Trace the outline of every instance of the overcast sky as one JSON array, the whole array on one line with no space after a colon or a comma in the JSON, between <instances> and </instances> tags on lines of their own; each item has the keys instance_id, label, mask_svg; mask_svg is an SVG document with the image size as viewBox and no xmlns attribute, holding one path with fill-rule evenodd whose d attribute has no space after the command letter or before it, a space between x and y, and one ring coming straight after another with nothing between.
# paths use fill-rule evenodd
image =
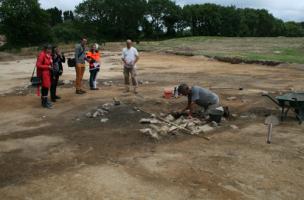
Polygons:
<instances>
[{"instance_id":1,"label":"overcast sky","mask_svg":"<svg viewBox=\"0 0 304 200\"><path fill-rule=\"evenodd\" d=\"M177 3L181 5L197 3L214 3L222 5L233 5L244 8L244 7L257 8L265 8L271 12L274 16L282 19L285 21L293 20L296 21L304 21L304 0L176 0ZM48 8L57 6L59 8L65 10L73 10L76 5L77 5L84 0L39 0L43 8Z\"/></svg>"}]
</instances>

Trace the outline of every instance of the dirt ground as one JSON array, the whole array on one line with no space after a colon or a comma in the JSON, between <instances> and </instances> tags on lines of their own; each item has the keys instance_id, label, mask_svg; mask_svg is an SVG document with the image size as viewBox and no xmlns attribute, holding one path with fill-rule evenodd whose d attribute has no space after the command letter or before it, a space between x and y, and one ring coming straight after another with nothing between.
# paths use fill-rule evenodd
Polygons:
<instances>
[{"instance_id":1,"label":"dirt ground","mask_svg":"<svg viewBox=\"0 0 304 200\"><path fill-rule=\"evenodd\" d=\"M292 112L286 121L273 129L273 144L266 144L267 127L263 124L266 115L280 113L274 104L260 95L264 90L275 96L282 91L303 91L303 67L284 65L273 67L240 64L236 65L214 61L203 57L187 57L165 54L141 53L141 59L138 65L139 79L144 83L140 86L139 95L123 94L122 70L118 51L105 51L103 57L103 65L99 78L100 91L94 92L89 91L85 96L77 96L71 82L75 75L74 70L66 67L63 78L67 84L59 87L59 94L62 98L51 111L40 108L39 97L35 96L35 89L28 87L29 79L36 59L28 59L0 62L0 195L2 200L21 199L62 199L66 200L101 199L175 199L302 199L304 195L304 126L298 124ZM164 88L172 87L181 82L211 88L221 96L221 103L230 107L231 113L238 115L234 119L224 122L219 129L208 134L209 142L200 137L182 134L168 137L158 141L153 140L138 131L144 126L137 122L147 115L132 108L138 107L152 113L164 113L182 108L187 99L178 99L166 100L162 98ZM100 119L86 118L87 113L110 101L115 97L121 101L122 105L115 107L108 116L109 122L101 124ZM112 87L101 83L109 80L113 81ZM233 130L230 125L238 125L239 130ZM232 102L226 99L232 96L237 97ZM89 78L87 70L85 79Z\"/></svg>"}]
</instances>

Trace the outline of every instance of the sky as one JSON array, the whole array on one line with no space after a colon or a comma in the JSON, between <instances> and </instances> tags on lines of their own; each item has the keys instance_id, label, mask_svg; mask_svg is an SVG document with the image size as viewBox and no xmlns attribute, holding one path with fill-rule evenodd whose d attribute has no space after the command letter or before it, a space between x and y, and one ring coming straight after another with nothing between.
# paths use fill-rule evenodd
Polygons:
<instances>
[{"instance_id":1,"label":"sky","mask_svg":"<svg viewBox=\"0 0 304 200\"><path fill-rule=\"evenodd\" d=\"M304 0L174 0L180 5L200 3L214 3L227 6L233 5L237 7L243 8L247 7L252 8L256 8L260 9L264 8L270 11L274 16L284 20L285 21L304 21ZM63 10L73 10L76 6L84 0L39 0L43 8L50 8L55 6Z\"/></svg>"}]
</instances>

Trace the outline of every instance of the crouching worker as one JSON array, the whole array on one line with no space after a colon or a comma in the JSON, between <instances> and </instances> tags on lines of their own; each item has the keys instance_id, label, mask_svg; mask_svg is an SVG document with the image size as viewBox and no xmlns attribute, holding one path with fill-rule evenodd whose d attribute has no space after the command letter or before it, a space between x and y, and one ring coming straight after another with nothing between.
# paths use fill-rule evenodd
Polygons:
<instances>
[{"instance_id":1,"label":"crouching worker","mask_svg":"<svg viewBox=\"0 0 304 200\"><path fill-rule=\"evenodd\" d=\"M37 69L37 77L40 77L41 79L41 101L42 107L47 108L52 108L52 104L49 102L48 97L49 90L51 86L51 80L52 60L51 54L52 50L52 46L50 45L46 45L43 50L39 55L37 59L36 65Z\"/></svg>"},{"instance_id":2,"label":"crouching worker","mask_svg":"<svg viewBox=\"0 0 304 200\"><path fill-rule=\"evenodd\" d=\"M99 88L97 88L97 77L98 73L100 70L100 54L98 48L99 47L98 44L94 44L89 52L87 52L86 56L89 63L90 73L90 80L89 82L91 91L92 90L99 90Z\"/></svg>"},{"instance_id":3,"label":"crouching worker","mask_svg":"<svg viewBox=\"0 0 304 200\"><path fill-rule=\"evenodd\" d=\"M210 109L211 110L219 107L219 99L218 95L214 93L207 89L198 86L194 86L190 87L186 84L182 84L177 87L178 95L188 96L188 103L187 107L181 112L183 113L189 110L189 117L192 117L192 115L194 111L194 106L197 105L202 108L201 110L201 114L203 114L203 118L204 117L209 114Z\"/></svg>"}]
</instances>

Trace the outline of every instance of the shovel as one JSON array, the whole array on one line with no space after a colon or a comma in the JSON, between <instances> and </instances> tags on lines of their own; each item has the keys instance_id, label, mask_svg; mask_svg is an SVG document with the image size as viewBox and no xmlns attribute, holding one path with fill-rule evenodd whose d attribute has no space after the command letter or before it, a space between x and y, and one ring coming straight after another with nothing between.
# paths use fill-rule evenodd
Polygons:
<instances>
[{"instance_id":1,"label":"shovel","mask_svg":"<svg viewBox=\"0 0 304 200\"><path fill-rule=\"evenodd\" d=\"M278 126L280 124L280 120L275 116L271 115L265 119L265 125L268 125L267 139L266 140L267 144L271 144L272 140L272 131L274 126Z\"/></svg>"}]
</instances>

